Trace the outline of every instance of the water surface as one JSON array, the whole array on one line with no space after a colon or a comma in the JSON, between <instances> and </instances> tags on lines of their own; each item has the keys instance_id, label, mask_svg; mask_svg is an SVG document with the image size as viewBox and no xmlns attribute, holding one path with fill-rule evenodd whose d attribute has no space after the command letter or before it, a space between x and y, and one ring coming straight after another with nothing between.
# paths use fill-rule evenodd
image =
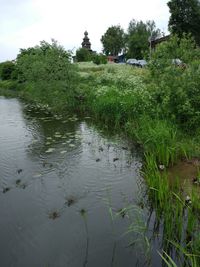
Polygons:
<instances>
[{"instance_id":1,"label":"water surface","mask_svg":"<svg viewBox=\"0 0 200 267\"><path fill-rule=\"evenodd\" d=\"M8 99L1 97L0 102L0 236L0 266L6 267L10 266L19 267L53 266L60 267L67 266L72 267L89 266L93 267L114 266L144 266L149 265L145 257L146 249L142 239L136 242L135 246L128 246L135 236L124 235L135 215L135 223L143 224L143 206L144 184L140 175L141 163L141 157L134 145L127 140L114 133L106 134L92 125L89 118L79 119L75 116L53 116L44 111L33 108L16 99ZM131 205L135 207L131 218L126 214L116 215L121 209ZM159 266L160 261L156 260L153 266Z\"/></svg>"}]
</instances>

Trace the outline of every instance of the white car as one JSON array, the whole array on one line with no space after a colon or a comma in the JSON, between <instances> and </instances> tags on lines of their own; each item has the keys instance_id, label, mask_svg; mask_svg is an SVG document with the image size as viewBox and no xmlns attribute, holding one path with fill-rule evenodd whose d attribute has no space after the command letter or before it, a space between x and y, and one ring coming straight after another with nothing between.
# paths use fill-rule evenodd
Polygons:
<instances>
[{"instance_id":1,"label":"white car","mask_svg":"<svg viewBox=\"0 0 200 267\"><path fill-rule=\"evenodd\" d=\"M135 65L135 67L138 63L137 59L128 59L126 62L126 64L131 65Z\"/></svg>"},{"instance_id":2,"label":"white car","mask_svg":"<svg viewBox=\"0 0 200 267\"><path fill-rule=\"evenodd\" d=\"M126 62L126 64L134 66L141 67L142 68L146 66L147 64L146 60L142 60L132 59L128 59Z\"/></svg>"}]
</instances>

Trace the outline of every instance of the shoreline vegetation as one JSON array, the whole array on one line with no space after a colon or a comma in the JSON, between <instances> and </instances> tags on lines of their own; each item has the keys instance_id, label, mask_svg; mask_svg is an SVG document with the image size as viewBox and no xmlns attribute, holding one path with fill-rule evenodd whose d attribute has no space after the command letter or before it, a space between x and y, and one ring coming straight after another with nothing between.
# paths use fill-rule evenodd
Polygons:
<instances>
[{"instance_id":1,"label":"shoreline vegetation","mask_svg":"<svg viewBox=\"0 0 200 267\"><path fill-rule=\"evenodd\" d=\"M144 162L143 173L147 186L147 192L149 204L156 214L157 226L162 224L164 228L163 237L163 250L159 252L165 261L171 266L200 266L200 223L200 206L199 202L200 182L200 139L199 135L200 115L199 107L200 97L200 52L190 37L185 36L181 39L174 35L168 42L159 45L153 54L148 67L141 69L122 64L116 64L96 65L90 62L70 64L70 55L54 41L51 45L42 41L40 46L21 51L17 58L15 68L12 79L0 81L0 94L7 96L17 96L43 107L54 113L76 112L92 116L96 121L100 121L107 127L113 127L117 130L122 130L142 147L144 152ZM190 190L184 186L184 182L179 177L179 172L186 173L190 186ZM171 61L176 58L180 58L185 63L184 68L176 66ZM176 264L174 260L174 250L176 254ZM175 168L179 165L179 171Z\"/></svg>"}]
</instances>

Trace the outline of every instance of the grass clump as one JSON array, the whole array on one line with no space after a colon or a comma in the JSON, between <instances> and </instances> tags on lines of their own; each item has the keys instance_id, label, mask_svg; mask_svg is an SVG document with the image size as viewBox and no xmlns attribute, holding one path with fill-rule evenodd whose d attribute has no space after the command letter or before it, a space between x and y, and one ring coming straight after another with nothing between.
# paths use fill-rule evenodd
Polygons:
<instances>
[{"instance_id":1,"label":"grass clump","mask_svg":"<svg viewBox=\"0 0 200 267\"><path fill-rule=\"evenodd\" d=\"M181 156L187 156L187 150L183 142L179 141L181 140L180 133L175 125L165 120L157 119L152 119L148 116L143 116L136 122L128 122L126 125L126 129L129 134L130 135L137 140L138 143L144 147L145 154L149 155L153 155L156 163L160 165L165 165L165 168L171 164L173 165Z\"/></svg>"}]
</instances>

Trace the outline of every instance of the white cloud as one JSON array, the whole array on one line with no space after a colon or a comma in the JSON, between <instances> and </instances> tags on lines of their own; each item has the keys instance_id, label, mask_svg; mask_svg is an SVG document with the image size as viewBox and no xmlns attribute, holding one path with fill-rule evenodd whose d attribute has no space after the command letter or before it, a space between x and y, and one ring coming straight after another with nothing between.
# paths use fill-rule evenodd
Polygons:
<instances>
[{"instance_id":1,"label":"white cloud","mask_svg":"<svg viewBox=\"0 0 200 267\"><path fill-rule=\"evenodd\" d=\"M56 39L67 49L77 48L81 46L84 31L87 30L92 44L92 49L99 51L101 50L101 44L100 39L109 26L119 24L126 30L131 19L142 20L154 20L160 29L166 31L169 15L167 5L167 0L124 0L119 2L112 0L104 0L100 1L90 0L73 0L69 1L65 0L59 0L55 1L49 0L15 0L5 1L0 0L1 9L0 26L0 61L11 59L16 56L20 48L24 48L36 45L42 40L48 41L52 38Z\"/></svg>"}]
</instances>

